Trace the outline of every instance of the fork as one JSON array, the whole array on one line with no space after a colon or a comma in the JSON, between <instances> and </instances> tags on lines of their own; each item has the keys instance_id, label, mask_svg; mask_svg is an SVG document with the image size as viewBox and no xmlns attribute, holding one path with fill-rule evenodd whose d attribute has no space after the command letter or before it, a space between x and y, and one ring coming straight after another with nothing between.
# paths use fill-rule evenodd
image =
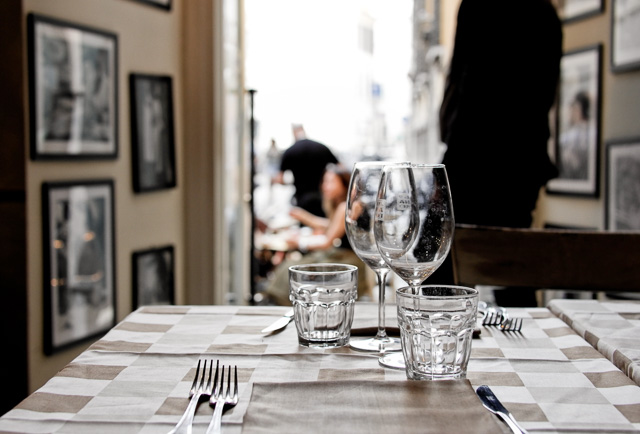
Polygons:
<instances>
[{"instance_id":1,"label":"fork","mask_svg":"<svg viewBox=\"0 0 640 434\"><path fill-rule=\"evenodd\" d=\"M213 362L211 359L209 366L207 382L205 384L205 379L207 372L207 360L204 360L202 372L200 377L200 367L202 360L201 358L198 362L195 376L189 393L190 401L183 415L175 427L168 434L191 434L193 421L197 406L202 397L208 398L213 394L212 372Z\"/></svg>"},{"instance_id":2,"label":"fork","mask_svg":"<svg viewBox=\"0 0 640 434\"><path fill-rule=\"evenodd\" d=\"M487 312L483 320L482 325L485 326L498 326L504 323L507 319L507 315L501 312Z\"/></svg>"},{"instance_id":3,"label":"fork","mask_svg":"<svg viewBox=\"0 0 640 434\"><path fill-rule=\"evenodd\" d=\"M501 324L500 323L500 327L501 331L506 332L517 332L521 331L522 327L523 319L521 318L509 318Z\"/></svg>"},{"instance_id":4,"label":"fork","mask_svg":"<svg viewBox=\"0 0 640 434\"><path fill-rule=\"evenodd\" d=\"M234 407L238 402L238 387L237 366L234 367L234 378L233 391L231 391L231 366L228 367L228 371L226 387L226 391L224 390L224 381L225 367L223 366L219 384L218 381L218 371L216 368L215 381L215 390L211 397L209 402L211 406L215 406L214 414L210 423L206 431L207 434L219 434L221 431L221 420L223 411L225 406Z\"/></svg>"}]
</instances>

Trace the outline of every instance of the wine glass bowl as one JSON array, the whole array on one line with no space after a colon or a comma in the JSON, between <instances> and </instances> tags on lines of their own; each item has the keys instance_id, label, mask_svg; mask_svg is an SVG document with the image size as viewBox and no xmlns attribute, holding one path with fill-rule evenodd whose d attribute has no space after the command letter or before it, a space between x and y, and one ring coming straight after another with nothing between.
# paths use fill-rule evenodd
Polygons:
<instances>
[{"instance_id":1,"label":"wine glass bowl","mask_svg":"<svg viewBox=\"0 0 640 434\"><path fill-rule=\"evenodd\" d=\"M444 165L395 164L384 166L376 203L376 216L374 224L374 234L379 252L389 267L410 286L418 286L440 266L449 252L453 238L454 226L453 210L446 172Z\"/></svg>"}]
</instances>

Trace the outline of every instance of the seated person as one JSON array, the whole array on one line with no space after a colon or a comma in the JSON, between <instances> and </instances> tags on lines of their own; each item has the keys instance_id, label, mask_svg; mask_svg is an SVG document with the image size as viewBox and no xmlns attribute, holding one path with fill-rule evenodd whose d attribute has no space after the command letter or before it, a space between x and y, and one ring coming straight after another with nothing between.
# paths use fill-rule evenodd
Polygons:
<instances>
[{"instance_id":1,"label":"seated person","mask_svg":"<svg viewBox=\"0 0 640 434\"><path fill-rule=\"evenodd\" d=\"M320 217L300 208L294 208L290 211L290 215L298 220L304 225L311 229L312 234L306 236L299 234L287 240L289 246L292 250L296 249L303 253L302 258L295 260L290 258L281 263L275 271L275 276L267 288L266 293L271 301L281 305L290 305L288 268L292 265L314 263L338 263L354 265L358 267L358 298L370 297L371 289L366 277L366 268L364 264L352 250L345 232L345 214L347 194L351 173L342 167L329 163L324 174L321 187L323 196L323 207L327 217Z\"/></svg>"}]
</instances>

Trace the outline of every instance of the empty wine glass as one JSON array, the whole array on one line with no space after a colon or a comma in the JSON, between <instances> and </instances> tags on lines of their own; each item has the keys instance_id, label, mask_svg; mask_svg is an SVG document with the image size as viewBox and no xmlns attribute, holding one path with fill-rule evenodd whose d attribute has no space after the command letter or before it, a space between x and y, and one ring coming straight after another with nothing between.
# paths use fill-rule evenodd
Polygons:
<instances>
[{"instance_id":1,"label":"empty wine glass","mask_svg":"<svg viewBox=\"0 0 640 434\"><path fill-rule=\"evenodd\" d=\"M379 297L378 310L378 331L374 337L361 339L351 339L349 345L355 349L382 353L401 350L400 340L387 335L385 329L385 298L386 278L390 270L378 251L373 232L373 218L375 210L377 194L383 166L388 163L378 162L359 162L354 165L348 192L345 220L346 233L353 250L362 261L375 272L377 280Z\"/></svg>"},{"instance_id":2,"label":"empty wine glass","mask_svg":"<svg viewBox=\"0 0 640 434\"><path fill-rule=\"evenodd\" d=\"M391 269L410 286L418 286L440 266L449 252L454 232L454 220L451 196L445 166L441 164L391 164L383 168L376 204L374 224L374 235L378 250L384 260ZM380 363L389 367L404 369L404 361L401 354L388 354L380 358Z\"/></svg>"}]
</instances>

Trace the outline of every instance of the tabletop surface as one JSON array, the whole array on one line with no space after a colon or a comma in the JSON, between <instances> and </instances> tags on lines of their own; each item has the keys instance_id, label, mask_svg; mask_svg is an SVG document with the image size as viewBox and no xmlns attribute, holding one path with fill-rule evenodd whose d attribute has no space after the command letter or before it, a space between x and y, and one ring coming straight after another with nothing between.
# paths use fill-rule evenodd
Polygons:
<instances>
[{"instance_id":1,"label":"tabletop surface","mask_svg":"<svg viewBox=\"0 0 640 434\"><path fill-rule=\"evenodd\" d=\"M602 302L594 300L561 300L552 300L549 304L549 309L569 325L582 337L632 379L640 386L640 301L614 301Z\"/></svg>"},{"instance_id":2,"label":"tabletop surface","mask_svg":"<svg viewBox=\"0 0 640 434\"><path fill-rule=\"evenodd\" d=\"M48 382L0 419L0 432L86 432L143 433L168 432L178 420L187 404L187 397L198 359L203 357L238 366L241 402L223 416L223 432L241 432L243 419L251 398L252 385L259 382L354 381L406 381L405 372L381 367L376 355L354 351L346 347L334 349L311 349L298 346L295 327L292 323L281 333L266 336L259 332L287 310L281 307L197 306L149 307L132 313ZM520 333L504 333L491 327L481 329L480 339L474 339L467 377L474 387L487 383L523 426L531 432L631 432L640 430L640 387L564 322L545 308L509 309L511 316L524 318L524 327ZM373 304L357 303L355 325L375 325L377 308ZM194 432L204 432L213 411L206 405L201 405L195 419ZM395 306L387 306L387 323L395 324Z\"/></svg>"}]
</instances>

